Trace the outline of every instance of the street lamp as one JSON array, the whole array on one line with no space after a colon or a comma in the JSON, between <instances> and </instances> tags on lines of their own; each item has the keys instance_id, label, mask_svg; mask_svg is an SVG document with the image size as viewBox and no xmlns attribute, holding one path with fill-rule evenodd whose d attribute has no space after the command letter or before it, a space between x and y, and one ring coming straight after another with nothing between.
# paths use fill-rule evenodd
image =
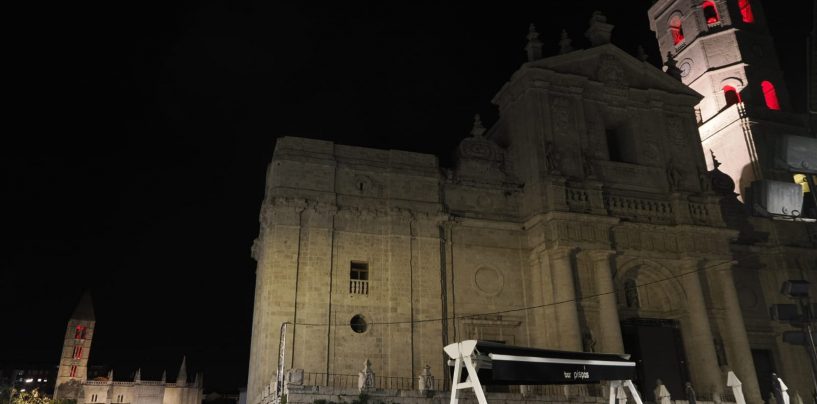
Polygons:
<instances>
[{"instance_id":1,"label":"street lamp","mask_svg":"<svg viewBox=\"0 0 817 404\"><path fill-rule=\"evenodd\" d=\"M782 322L787 322L796 327L805 329L801 331L785 331L782 336L784 342L796 345L803 345L808 352L812 369L812 380L814 388L813 397L817 404L817 352L813 332L813 324L815 317L809 300L809 282L804 280L788 280L783 282L780 293L795 300L797 304L776 304L771 306L770 312L773 319Z\"/></svg>"}]
</instances>

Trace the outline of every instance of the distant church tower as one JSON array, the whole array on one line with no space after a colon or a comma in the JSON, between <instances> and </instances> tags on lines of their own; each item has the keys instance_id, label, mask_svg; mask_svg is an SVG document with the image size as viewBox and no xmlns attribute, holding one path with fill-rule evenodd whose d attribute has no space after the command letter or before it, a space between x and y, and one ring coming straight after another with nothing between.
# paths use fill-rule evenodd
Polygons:
<instances>
[{"instance_id":1,"label":"distant church tower","mask_svg":"<svg viewBox=\"0 0 817 404\"><path fill-rule=\"evenodd\" d=\"M74 398L81 390L78 386L87 380L87 366L95 325L95 316L90 295L86 290L68 322L56 381L55 398Z\"/></svg>"},{"instance_id":2,"label":"distant church tower","mask_svg":"<svg viewBox=\"0 0 817 404\"><path fill-rule=\"evenodd\" d=\"M715 168L709 150L722 162L720 169L735 181L735 192L743 196L752 181L762 179L792 181L791 175L774 168L775 141L781 135L807 135L808 119L804 114L793 114L771 36L768 31L759 0L658 0L648 11L651 28L656 34L666 71L705 97L696 108L700 136L709 169Z\"/></svg>"}]
</instances>

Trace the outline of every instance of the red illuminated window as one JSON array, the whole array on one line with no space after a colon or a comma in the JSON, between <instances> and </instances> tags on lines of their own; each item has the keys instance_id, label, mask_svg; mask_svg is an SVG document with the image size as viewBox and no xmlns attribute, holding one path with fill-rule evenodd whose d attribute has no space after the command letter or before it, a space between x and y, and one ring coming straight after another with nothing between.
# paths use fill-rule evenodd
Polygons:
<instances>
[{"instance_id":1,"label":"red illuminated window","mask_svg":"<svg viewBox=\"0 0 817 404\"><path fill-rule=\"evenodd\" d=\"M80 325L76 327L75 335L75 339L85 339L86 337L86 327Z\"/></svg>"},{"instance_id":2,"label":"red illuminated window","mask_svg":"<svg viewBox=\"0 0 817 404\"><path fill-rule=\"evenodd\" d=\"M69 377L76 377L77 370L77 366L76 365L72 365L70 369Z\"/></svg>"},{"instance_id":3,"label":"red illuminated window","mask_svg":"<svg viewBox=\"0 0 817 404\"><path fill-rule=\"evenodd\" d=\"M719 18L717 10L714 3L711 1L704 1L702 5L704 16L706 20L707 24L714 24L718 22Z\"/></svg>"},{"instance_id":4,"label":"red illuminated window","mask_svg":"<svg viewBox=\"0 0 817 404\"><path fill-rule=\"evenodd\" d=\"M738 0L738 2L743 22L748 23L754 23L754 18L753 14L749 0Z\"/></svg>"},{"instance_id":5,"label":"red illuminated window","mask_svg":"<svg viewBox=\"0 0 817 404\"><path fill-rule=\"evenodd\" d=\"M778 99L776 93L775 88L771 82L767 81L762 81L761 85L763 92L766 105L769 109L774 110L780 110Z\"/></svg>"},{"instance_id":6,"label":"red illuminated window","mask_svg":"<svg viewBox=\"0 0 817 404\"><path fill-rule=\"evenodd\" d=\"M76 346L74 347L73 358L77 359L81 359L82 358L82 354L83 348L80 346Z\"/></svg>"},{"instance_id":7,"label":"red illuminated window","mask_svg":"<svg viewBox=\"0 0 817 404\"><path fill-rule=\"evenodd\" d=\"M670 32L672 36L674 45L677 45L684 41L684 37L682 25L680 17L676 15L671 18L669 23L670 27Z\"/></svg>"},{"instance_id":8,"label":"red illuminated window","mask_svg":"<svg viewBox=\"0 0 817 404\"><path fill-rule=\"evenodd\" d=\"M724 95L726 102L726 106L729 106L741 102L740 96L734 87L727 85L723 87Z\"/></svg>"}]
</instances>

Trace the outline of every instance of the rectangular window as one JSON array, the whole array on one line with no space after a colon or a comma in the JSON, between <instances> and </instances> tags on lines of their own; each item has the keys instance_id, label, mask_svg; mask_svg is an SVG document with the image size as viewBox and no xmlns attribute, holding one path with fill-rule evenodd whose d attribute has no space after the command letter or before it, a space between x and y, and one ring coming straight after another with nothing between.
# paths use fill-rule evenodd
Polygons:
<instances>
[{"instance_id":1,"label":"rectangular window","mask_svg":"<svg viewBox=\"0 0 817 404\"><path fill-rule=\"evenodd\" d=\"M82 358L82 354L83 348L80 346L76 346L74 347L73 358L76 359L80 359Z\"/></svg>"},{"instance_id":2,"label":"rectangular window","mask_svg":"<svg viewBox=\"0 0 817 404\"><path fill-rule=\"evenodd\" d=\"M75 335L75 339L85 339L86 333L86 327L80 325L76 327Z\"/></svg>"},{"instance_id":3,"label":"rectangular window","mask_svg":"<svg viewBox=\"0 0 817 404\"><path fill-rule=\"evenodd\" d=\"M368 282L369 274L368 263L356 261L352 261L350 265L350 288L349 292L352 294L368 294Z\"/></svg>"},{"instance_id":4,"label":"rectangular window","mask_svg":"<svg viewBox=\"0 0 817 404\"><path fill-rule=\"evenodd\" d=\"M70 369L69 377L76 377L77 370L77 366L76 365L72 365Z\"/></svg>"},{"instance_id":5,"label":"rectangular window","mask_svg":"<svg viewBox=\"0 0 817 404\"><path fill-rule=\"evenodd\" d=\"M92 394L91 397L91 402L97 402L97 394Z\"/></svg>"},{"instance_id":6,"label":"rectangular window","mask_svg":"<svg viewBox=\"0 0 817 404\"><path fill-rule=\"evenodd\" d=\"M119 394L117 398L117 402L122 403L124 398L123 395Z\"/></svg>"}]
</instances>

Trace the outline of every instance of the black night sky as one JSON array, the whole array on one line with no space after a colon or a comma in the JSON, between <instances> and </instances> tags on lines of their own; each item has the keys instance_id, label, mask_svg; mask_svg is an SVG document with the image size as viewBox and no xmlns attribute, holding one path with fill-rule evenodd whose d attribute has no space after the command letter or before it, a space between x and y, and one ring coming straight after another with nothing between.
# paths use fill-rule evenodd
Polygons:
<instances>
[{"instance_id":1,"label":"black night sky","mask_svg":"<svg viewBox=\"0 0 817 404\"><path fill-rule=\"evenodd\" d=\"M257 235L265 172L277 136L290 135L324 139L346 144L434 153L447 165L457 141L468 135L475 112L490 126L498 115L489 100L526 58L523 50L529 22L536 23L548 56L556 53L560 29L566 28L578 49L589 45L582 35L592 11L599 8L615 26L613 42L633 55L641 43L655 65L659 59L654 35L649 29L646 11L652 1L524 2L378 4L245 1L27 3L5 14L16 26L6 37L5 116L2 155L5 177L2 264L0 282L0 363L57 363L66 322L84 289L90 289L95 303L97 326L90 364L114 367L116 379L126 379L139 366L144 379L158 379L165 367L172 380L184 354L192 370L205 372L205 390L228 392L246 384L256 263L250 257L250 245ZM805 110L805 41L813 22L812 1L766 1L765 10L795 109Z\"/></svg>"}]
</instances>

